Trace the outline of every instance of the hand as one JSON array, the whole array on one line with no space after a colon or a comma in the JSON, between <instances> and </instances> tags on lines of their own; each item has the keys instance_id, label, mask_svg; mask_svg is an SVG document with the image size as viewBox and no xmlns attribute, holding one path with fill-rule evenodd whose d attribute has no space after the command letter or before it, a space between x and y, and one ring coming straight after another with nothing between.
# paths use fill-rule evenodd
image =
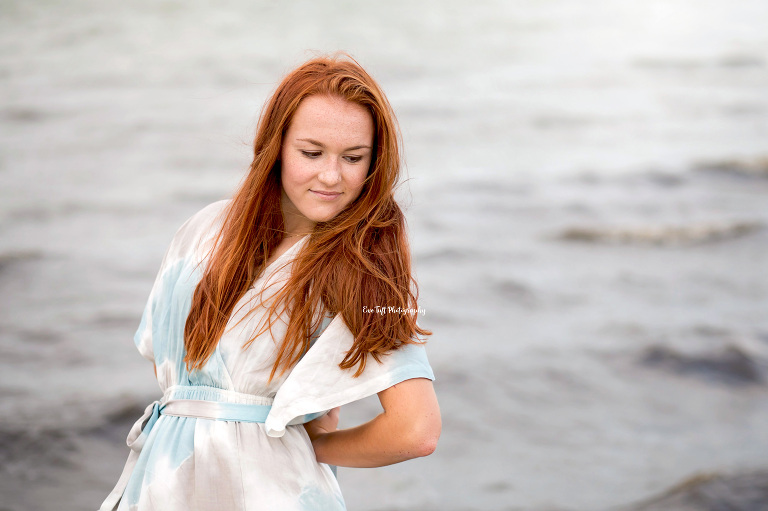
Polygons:
<instances>
[{"instance_id":1,"label":"hand","mask_svg":"<svg viewBox=\"0 0 768 511\"><path fill-rule=\"evenodd\" d=\"M337 407L332 409L324 415L304 424L304 426L309 436L311 441L313 441L320 436L337 430L338 426L340 407Z\"/></svg>"}]
</instances>

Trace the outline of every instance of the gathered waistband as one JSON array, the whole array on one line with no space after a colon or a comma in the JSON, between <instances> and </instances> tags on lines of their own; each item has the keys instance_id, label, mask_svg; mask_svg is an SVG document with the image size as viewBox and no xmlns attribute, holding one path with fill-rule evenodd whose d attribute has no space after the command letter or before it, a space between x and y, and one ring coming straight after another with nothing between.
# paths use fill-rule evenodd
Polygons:
<instances>
[{"instance_id":1,"label":"gathered waistband","mask_svg":"<svg viewBox=\"0 0 768 511\"><path fill-rule=\"evenodd\" d=\"M197 385L175 385L167 388L164 393L161 402L167 402L171 400L183 399L200 400L225 403L230 403L252 405L271 405L273 402L273 398L238 392L209 386Z\"/></svg>"}]
</instances>

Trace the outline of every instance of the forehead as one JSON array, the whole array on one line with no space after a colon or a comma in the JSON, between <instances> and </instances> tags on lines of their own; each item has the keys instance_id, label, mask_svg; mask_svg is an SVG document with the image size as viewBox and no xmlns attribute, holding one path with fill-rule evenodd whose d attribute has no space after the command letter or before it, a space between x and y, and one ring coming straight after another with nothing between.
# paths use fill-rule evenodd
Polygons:
<instances>
[{"instance_id":1,"label":"forehead","mask_svg":"<svg viewBox=\"0 0 768 511\"><path fill-rule=\"evenodd\" d=\"M374 129L373 119L368 109L356 103L335 96L313 95L302 100L292 119L286 137L291 138L311 138L326 143L342 143L346 145L368 145L372 144Z\"/></svg>"}]
</instances>

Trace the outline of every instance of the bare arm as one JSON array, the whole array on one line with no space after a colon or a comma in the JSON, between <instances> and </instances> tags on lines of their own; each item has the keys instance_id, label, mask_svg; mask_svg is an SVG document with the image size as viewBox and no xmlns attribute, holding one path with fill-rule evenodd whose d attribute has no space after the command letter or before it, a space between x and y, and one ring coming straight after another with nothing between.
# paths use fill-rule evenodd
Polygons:
<instances>
[{"instance_id":1,"label":"bare arm","mask_svg":"<svg viewBox=\"0 0 768 511\"><path fill-rule=\"evenodd\" d=\"M305 425L319 462L348 467L375 467L388 465L431 454L435 449L441 430L440 411L431 381L423 378L407 380L382 391L378 395L384 411L371 421L350 429L336 430L338 410Z\"/></svg>"}]
</instances>

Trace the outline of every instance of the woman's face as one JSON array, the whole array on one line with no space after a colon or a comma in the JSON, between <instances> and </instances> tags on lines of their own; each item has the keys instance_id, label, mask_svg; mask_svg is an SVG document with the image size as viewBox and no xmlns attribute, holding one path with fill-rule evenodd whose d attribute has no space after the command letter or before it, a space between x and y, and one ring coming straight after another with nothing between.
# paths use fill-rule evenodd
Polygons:
<instances>
[{"instance_id":1,"label":"woman's face","mask_svg":"<svg viewBox=\"0 0 768 511\"><path fill-rule=\"evenodd\" d=\"M370 112L360 105L334 96L314 95L302 100L284 137L281 153L282 208L286 231L290 234L308 233L318 222L331 220L359 196L368 173L373 152L374 124Z\"/></svg>"}]
</instances>

